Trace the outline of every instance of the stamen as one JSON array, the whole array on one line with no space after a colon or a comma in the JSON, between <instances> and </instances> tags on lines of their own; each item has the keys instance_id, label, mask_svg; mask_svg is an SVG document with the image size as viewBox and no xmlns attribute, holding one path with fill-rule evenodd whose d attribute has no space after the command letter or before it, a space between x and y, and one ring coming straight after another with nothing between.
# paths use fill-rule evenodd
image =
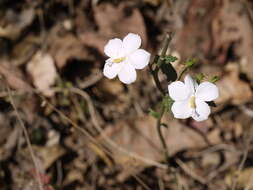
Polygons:
<instances>
[{"instance_id":1,"label":"stamen","mask_svg":"<svg viewBox=\"0 0 253 190\"><path fill-rule=\"evenodd\" d=\"M125 60L125 57L121 57L121 58L114 59L113 62L115 63L119 63Z\"/></svg>"},{"instance_id":2,"label":"stamen","mask_svg":"<svg viewBox=\"0 0 253 190\"><path fill-rule=\"evenodd\" d=\"M196 107L195 98L195 96L191 96L193 97L190 97L189 102L190 107L193 109L197 108Z\"/></svg>"}]
</instances>

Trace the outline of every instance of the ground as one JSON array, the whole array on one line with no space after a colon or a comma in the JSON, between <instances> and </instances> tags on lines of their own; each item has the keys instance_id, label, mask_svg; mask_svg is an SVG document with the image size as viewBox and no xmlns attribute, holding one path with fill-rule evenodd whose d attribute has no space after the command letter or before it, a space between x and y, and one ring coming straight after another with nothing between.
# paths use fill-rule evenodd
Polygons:
<instances>
[{"instance_id":1,"label":"ground","mask_svg":"<svg viewBox=\"0 0 253 190\"><path fill-rule=\"evenodd\" d=\"M252 133L253 113L253 4L252 0L137 0L126 1L112 0L52 0L48 1L36 0L0 0L0 136L0 190L79 190L83 189L114 190L139 190L143 189L162 190L168 189L193 190L219 189L226 190L253 189L253 154L252 149L253 137ZM165 160L161 143L156 130L156 119L149 114L150 109L159 111L162 97L153 80L148 68L138 71L136 83L125 85L117 79L110 80L103 76L103 68L106 58L103 49L108 40L116 37L121 38L130 32L140 34L143 48L152 53L151 62L159 52L167 33L174 33L167 53L179 58L173 65L180 74L187 59L197 59L196 63L188 72L193 76L205 74L204 81L216 76L220 79L215 83L219 88L220 94L209 118L203 122L197 122L191 119L178 120L170 113L165 114L162 121L167 127L162 128L169 151L169 161ZM168 80L161 74L162 88L167 92Z\"/></svg>"}]
</instances>

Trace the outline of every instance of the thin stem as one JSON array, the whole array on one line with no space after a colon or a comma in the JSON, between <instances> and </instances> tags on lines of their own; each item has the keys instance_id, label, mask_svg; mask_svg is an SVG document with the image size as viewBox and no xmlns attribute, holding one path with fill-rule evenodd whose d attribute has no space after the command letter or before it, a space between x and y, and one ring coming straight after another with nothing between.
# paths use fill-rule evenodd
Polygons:
<instances>
[{"instance_id":1,"label":"thin stem","mask_svg":"<svg viewBox=\"0 0 253 190\"><path fill-rule=\"evenodd\" d=\"M167 33L165 36L164 42L160 55L155 57L153 62L150 65L149 63L149 68L152 75L155 83L157 87L163 96L167 95L166 94L166 93L163 89L161 83L159 79L158 74L160 67L168 49L168 47L172 39L172 33ZM169 157L169 155L167 145L162 133L161 127L162 127L161 121L163 116L165 112L165 108L163 105L158 119L157 120L157 129L159 138L163 147L165 156L165 159L168 163ZM152 66L155 65L155 67L153 70Z\"/></svg>"},{"instance_id":2,"label":"thin stem","mask_svg":"<svg viewBox=\"0 0 253 190\"><path fill-rule=\"evenodd\" d=\"M156 56L154 60L150 65L149 63L149 68L152 75L155 83L157 87L163 96L166 94L162 87L161 83L159 79L158 74L160 68L159 67L161 66L162 62L162 60L166 54L168 47L172 39L172 33L168 33L165 35L164 44L162 48L160 56L157 58ZM152 68L153 65L155 65L155 69Z\"/></svg>"},{"instance_id":3,"label":"thin stem","mask_svg":"<svg viewBox=\"0 0 253 190\"><path fill-rule=\"evenodd\" d=\"M170 161L169 160L169 155L168 148L166 142L162 133L162 128L161 130L162 126L161 121L163 116L165 112L165 108L166 107L162 106L162 110L161 111L158 119L157 120L157 127L158 135L164 150L164 154L166 162Z\"/></svg>"},{"instance_id":4,"label":"thin stem","mask_svg":"<svg viewBox=\"0 0 253 190\"><path fill-rule=\"evenodd\" d=\"M172 32L170 32L165 35L164 45L160 56L164 57L165 56L169 45L172 39Z\"/></svg>"},{"instance_id":5,"label":"thin stem","mask_svg":"<svg viewBox=\"0 0 253 190\"><path fill-rule=\"evenodd\" d=\"M10 86L6 86L8 94L10 101L11 104L15 112L17 118L20 124L20 126L22 129L28 148L29 151L32 159L33 165L34 163L35 173L35 179L37 182L40 190L43 190L43 184L41 180L40 173L41 173L38 165L37 160L34 153L32 146L27 129L26 129L25 125L18 112L18 110L14 102L11 91L9 87Z\"/></svg>"},{"instance_id":6,"label":"thin stem","mask_svg":"<svg viewBox=\"0 0 253 190\"><path fill-rule=\"evenodd\" d=\"M153 70L151 65L149 63L149 68L152 75L157 88L158 88L158 89L163 96L166 94L162 87L161 83L158 77L158 73L159 69L160 68L156 67L155 70Z\"/></svg>"},{"instance_id":7,"label":"thin stem","mask_svg":"<svg viewBox=\"0 0 253 190\"><path fill-rule=\"evenodd\" d=\"M180 74L177 80L180 80L185 72L187 71L189 67L186 66Z\"/></svg>"}]
</instances>

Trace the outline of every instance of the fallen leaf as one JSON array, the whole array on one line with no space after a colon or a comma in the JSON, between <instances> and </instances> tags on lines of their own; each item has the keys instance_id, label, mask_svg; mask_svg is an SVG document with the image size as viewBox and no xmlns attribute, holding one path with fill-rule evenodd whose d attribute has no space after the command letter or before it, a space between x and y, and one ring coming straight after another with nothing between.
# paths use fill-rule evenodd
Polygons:
<instances>
[{"instance_id":1,"label":"fallen leaf","mask_svg":"<svg viewBox=\"0 0 253 190\"><path fill-rule=\"evenodd\" d=\"M222 49L226 52L228 52L228 48L232 47L232 52L233 50L234 55L239 57L243 60L240 62L242 71L247 74L250 79L253 79L252 71L253 69L253 64L251 64L251 60L253 60L253 53L252 55L253 47L253 35L252 18L250 6L248 1L237 1L225 0L213 20L212 26L213 40L213 49L218 52Z\"/></svg>"},{"instance_id":2,"label":"fallen leaf","mask_svg":"<svg viewBox=\"0 0 253 190\"><path fill-rule=\"evenodd\" d=\"M0 75L3 76L6 81L11 88L18 90L28 91L31 90L31 86L23 79L25 78L22 72L16 67L13 64L6 60L1 60L0 69Z\"/></svg>"},{"instance_id":3,"label":"fallen leaf","mask_svg":"<svg viewBox=\"0 0 253 190\"><path fill-rule=\"evenodd\" d=\"M231 186L232 185L234 180L236 180L237 187L244 189L251 189L253 186L253 168L251 167L252 168L247 168L241 171L242 172L236 171L235 171L226 176L225 180L227 184Z\"/></svg>"},{"instance_id":4,"label":"fallen leaf","mask_svg":"<svg viewBox=\"0 0 253 190\"><path fill-rule=\"evenodd\" d=\"M164 158L162 147L157 131L156 126L156 121L153 117L149 116L145 116L134 119L128 119L124 121L120 121L116 123L112 126L107 127L104 132L111 140L115 142L118 146L123 148L131 153L134 153L141 157L158 162L162 161ZM177 120L171 120L167 117L164 117L164 123L167 123L169 127L168 129L163 127L162 131L166 140L168 147L169 152L171 156L181 151L186 150L192 149L203 148L207 145L205 141L201 135L193 130L187 127L182 124ZM137 168L144 168L150 165L145 163L128 156L115 148L111 150L113 154L114 161L124 166L131 166ZM220 142L220 139L213 139L213 143L216 144ZM106 144L106 140L100 137L102 142Z\"/></svg>"},{"instance_id":5,"label":"fallen leaf","mask_svg":"<svg viewBox=\"0 0 253 190\"><path fill-rule=\"evenodd\" d=\"M204 58L210 56L211 46L212 45L210 32L208 27L211 26L211 21L213 16L216 10L216 6L214 1L210 1L194 0L187 4L186 9L184 15L187 15L183 21L184 23L176 33L175 36L175 46L176 50L181 54L182 60L188 59L192 57L199 57ZM181 12L181 6L180 9ZM202 26L205 25L205 27Z\"/></svg>"},{"instance_id":6,"label":"fallen leaf","mask_svg":"<svg viewBox=\"0 0 253 190\"><path fill-rule=\"evenodd\" d=\"M56 66L60 69L64 67L67 63L67 61L68 61L74 58L77 59L87 59L89 56L87 52L82 43L82 42L72 35L71 34L67 34L63 36L59 36L55 35L54 36L51 40L50 47L50 54L54 57L56 64Z\"/></svg>"},{"instance_id":7,"label":"fallen leaf","mask_svg":"<svg viewBox=\"0 0 253 190\"><path fill-rule=\"evenodd\" d=\"M103 54L103 50L104 46L109 39L117 37L118 38L123 37L130 32L135 33L140 35L142 39L142 46L145 47L147 40L145 27L143 18L139 10L130 6L129 3L123 2L116 6L109 3L102 3L99 5L94 7L94 18L98 26L98 32L87 30L79 35L79 37L83 44L96 48Z\"/></svg>"},{"instance_id":8,"label":"fallen leaf","mask_svg":"<svg viewBox=\"0 0 253 190\"><path fill-rule=\"evenodd\" d=\"M38 155L41 159L42 165L44 170L48 169L53 163L66 153L66 150L61 146L57 144L58 145L48 146L43 146L45 147L39 146L33 146L34 150L36 151Z\"/></svg>"},{"instance_id":9,"label":"fallen leaf","mask_svg":"<svg viewBox=\"0 0 253 190\"><path fill-rule=\"evenodd\" d=\"M57 75L56 70L54 63L54 61L50 54L43 53L40 51L38 51L33 57L31 61L27 64L27 72L32 76L35 87L40 91L46 96L52 96L54 93L54 91L50 88L54 83Z\"/></svg>"},{"instance_id":10,"label":"fallen leaf","mask_svg":"<svg viewBox=\"0 0 253 190\"><path fill-rule=\"evenodd\" d=\"M148 3L154 6L158 6L161 2L161 0L143 0L143 2Z\"/></svg>"},{"instance_id":11,"label":"fallen leaf","mask_svg":"<svg viewBox=\"0 0 253 190\"><path fill-rule=\"evenodd\" d=\"M0 37L8 38L9 39L14 40L18 38L23 30L29 25L31 24L35 16L34 9L32 8L30 9L24 9L21 13L17 13L12 10L7 10L4 17L0 21Z\"/></svg>"},{"instance_id":12,"label":"fallen leaf","mask_svg":"<svg viewBox=\"0 0 253 190\"><path fill-rule=\"evenodd\" d=\"M228 72L216 83L219 88L220 95L218 99L215 102L218 104L233 103L231 104L239 105L247 102L252 100L253 95L249 85L247 82L243 81L239 78L239 71L238 64L234 63L230 63L226 66L225 70Z\"/></svg>"}]
</instances>

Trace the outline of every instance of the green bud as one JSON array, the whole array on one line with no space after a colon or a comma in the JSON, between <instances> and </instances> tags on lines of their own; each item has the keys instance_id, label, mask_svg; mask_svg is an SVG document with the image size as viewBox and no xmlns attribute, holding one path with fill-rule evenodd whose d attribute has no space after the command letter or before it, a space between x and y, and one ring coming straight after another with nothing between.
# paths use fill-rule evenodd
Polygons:
<instances>
[{"instance_id":1,"label":"green bud","mask_svg":"<svg viewBox=\"0 0 253 190\"><path fill-rule=\"evenodd\" d=\"M149 115L150 115L157 119L160 117L160 113L159 113L155 111L150 108L149 111Z\"/></svg>"},{"instance_id":2,"label":"green bud","mask_svg":"<svg viewBox=\"0 0 253 190\"><path fill-rule=\"evenodd\" d=\"M219 80L221 79L217 76L212 77L209 81L209 82L214 83L218 81Z\"/></svg>"}]
</instances>

